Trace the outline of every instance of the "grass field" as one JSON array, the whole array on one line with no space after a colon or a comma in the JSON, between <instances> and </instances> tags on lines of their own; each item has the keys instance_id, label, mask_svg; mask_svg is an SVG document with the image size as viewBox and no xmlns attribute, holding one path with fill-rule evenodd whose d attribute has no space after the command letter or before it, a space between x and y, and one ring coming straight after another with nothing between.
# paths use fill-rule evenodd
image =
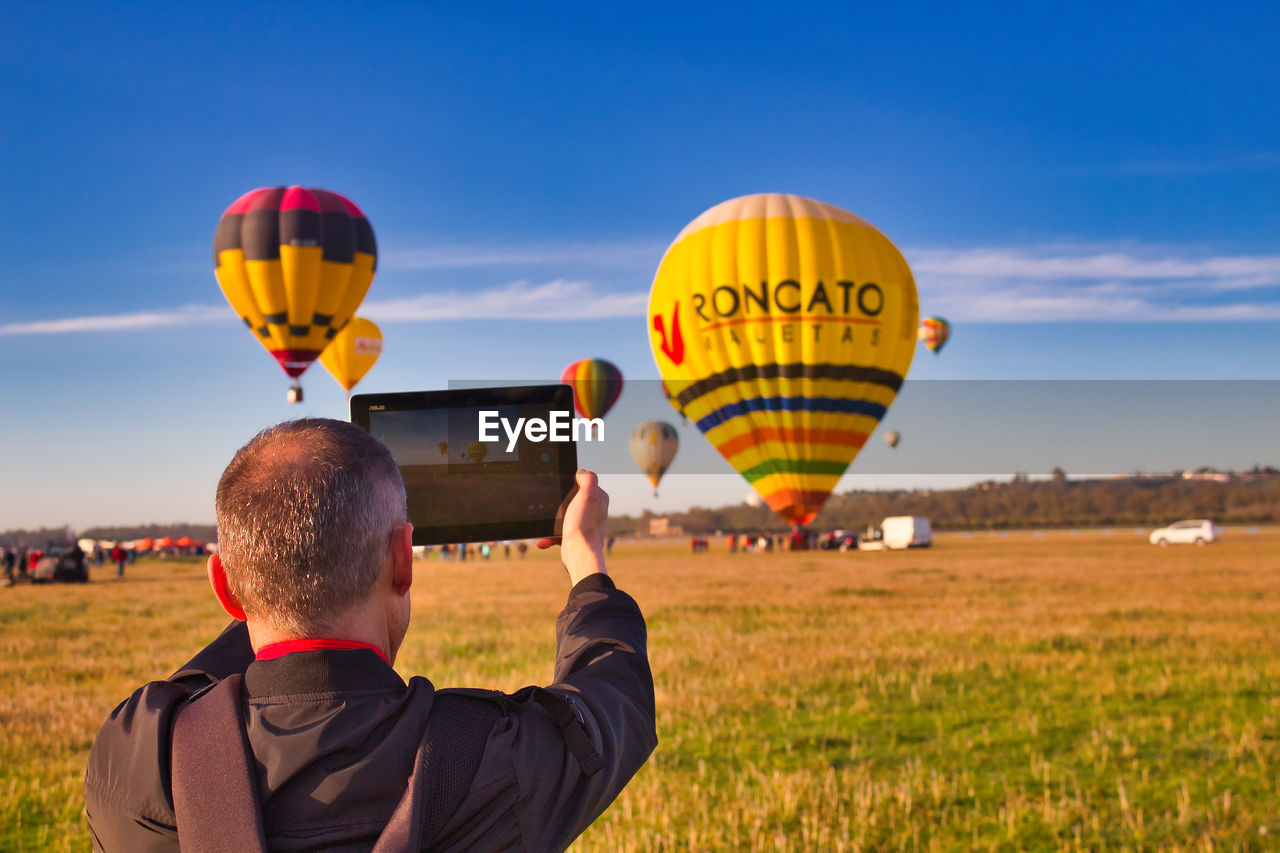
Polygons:
<instances>
[{"instance_id":1,"label":"grass field","mask_svg":"<svg viewBox=\"0 0 1280 853\"><path fill-rule=\"evenodd\" d=\"M942 536L930 550L897 553L728 555L719 542L708 555L690 556L683 545L619 543L610 571L647 612L658 699L660 747L621 798L575 846L582 851L698 850L1267 849L1280 844L1280 530L1258 532L1230 531L1216 546L1155 548L1132 532ZM87 750L104 715L140 682L168 674L226 622L205 588L201 564L142 562L119 584L97 569L90 586L0 588L0 850L87 849L81 786ZM414 623L398 664L403 674L424 673L439 686L517 687L548 680L553 652L553 623L568 585L548 554L526 560L418 564Z\"/></svg>"}]
</instances>

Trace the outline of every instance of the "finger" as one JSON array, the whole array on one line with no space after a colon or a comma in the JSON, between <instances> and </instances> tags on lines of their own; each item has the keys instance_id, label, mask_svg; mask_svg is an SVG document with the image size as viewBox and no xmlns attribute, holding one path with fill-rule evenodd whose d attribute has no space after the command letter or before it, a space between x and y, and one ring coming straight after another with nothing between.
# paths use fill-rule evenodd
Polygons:
<instances>
[{"instance_id":1,"label":"finger","mask_svg":"<svg viewBox=\"0 0 1280 853\"><path fill-rule=\"evenodd\" d=\"M548 538L541 538L536 541L536 547L541 550L545 550L555 545L561 545L561 537L550 537Z\"/></svg>"},{"instance_id":2,"label":"finger","mask_svg":"<svg viewBox=\"0 0 1280 853\"><path fill-rule=\"evenodd\" d=\"M595 473L585 469L579 469L576 473L575 479L580 490L586 491L598 485L598 478Z\"/></svg>"}]
</instances>

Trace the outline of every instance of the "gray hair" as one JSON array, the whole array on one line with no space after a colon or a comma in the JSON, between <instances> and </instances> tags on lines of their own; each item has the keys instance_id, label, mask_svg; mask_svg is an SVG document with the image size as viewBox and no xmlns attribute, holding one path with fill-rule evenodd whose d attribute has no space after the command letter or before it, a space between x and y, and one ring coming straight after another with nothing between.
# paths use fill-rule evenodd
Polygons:
<instances>
[{"instance_id":1,"label":"gray hair","mask_svg":"<svg viewBox=\"0 0 1280 853\"><path fill-rule=\"evenodd\" d=\"M230 588L249 616L299 637L316 636L330 627L344 609L368 596L386 561L392 532L406 521L405 491L399 471L387 448L359 427L332 419L308 418L286 422L260 432L237 452L219 480L216 497L219 552Z\"/></svg>"}]
</instances>

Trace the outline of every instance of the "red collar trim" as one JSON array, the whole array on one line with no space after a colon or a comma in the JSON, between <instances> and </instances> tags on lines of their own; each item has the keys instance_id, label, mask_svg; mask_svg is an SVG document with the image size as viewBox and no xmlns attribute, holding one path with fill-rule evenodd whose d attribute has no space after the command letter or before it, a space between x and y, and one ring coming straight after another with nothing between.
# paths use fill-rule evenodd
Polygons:
<instances>
[{"instance_id":1,"label":"red collar trim","mask_svg":"<svg viewBox=\"0 0 1280 853\"><path fill-rule=\"evenodd\" d=\"M289 654L297 652L323 650L346 650L365 649L373 651L385 662L389 663L386 656L380 648L367 643L356 641L329 639L296 639L265 645L258 649L255 656L255 660L273 660Z\"/></svg>"}]
</instances>

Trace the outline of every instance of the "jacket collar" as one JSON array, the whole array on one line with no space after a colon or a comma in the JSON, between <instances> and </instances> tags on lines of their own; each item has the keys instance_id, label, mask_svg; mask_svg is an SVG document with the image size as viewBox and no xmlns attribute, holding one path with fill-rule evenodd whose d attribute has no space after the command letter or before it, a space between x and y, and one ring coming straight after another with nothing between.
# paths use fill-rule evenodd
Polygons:
<instances>
[{"instance_id":1,"label":"jacket collar","mask_svg":"<svg viewBox=\"0 0 1280 853\"><path fill-rule=\"evenodd\" d=\"M376 652L365 649L321 649L295 652L267 660L254 660L245 673L245 690L252 699L285 695L395 689L405 689L405 682Z\"/></svg>"}]
</instances>

